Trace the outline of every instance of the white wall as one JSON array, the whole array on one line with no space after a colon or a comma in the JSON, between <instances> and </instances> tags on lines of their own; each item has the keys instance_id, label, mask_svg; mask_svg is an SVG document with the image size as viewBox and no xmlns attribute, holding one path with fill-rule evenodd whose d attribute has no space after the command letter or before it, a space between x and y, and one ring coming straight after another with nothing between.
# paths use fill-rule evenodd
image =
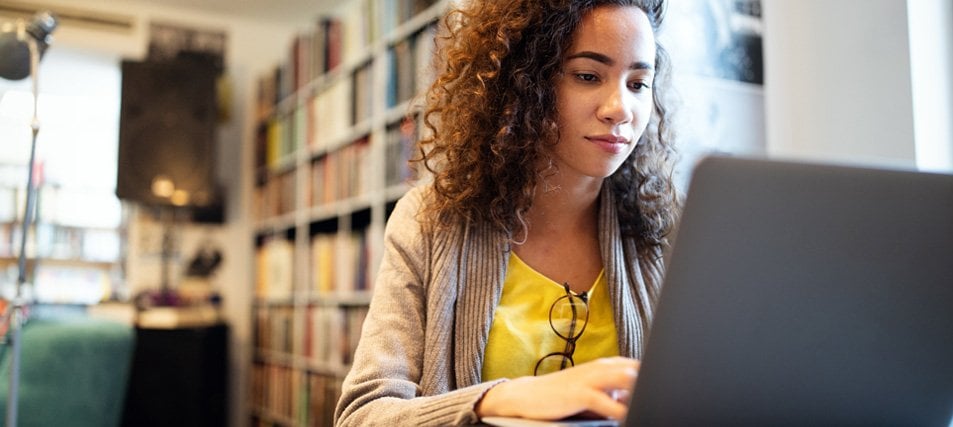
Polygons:
<instances>
[{"instance_id":1,"label":"white wall","mask_svg":"<svg viewBox=\"0 0 953 427\"><path fill-rule=\"evenodd\" d=\"M133 0L43 0L41 4L130 16L135 24L131 32L113 32L61 25L54 34L54 43L51 49L66 47L112 53L123 59L143 59L147 47L149 21L153 20L185 26L226 32L228 39L226 50L226 72L232 84L231 119L218 128L218 154L220 179L227 189L226 224L219 226L187 226L180 230L183 255L188 256L192 247L206 237L214 239L224 250L224 263L215 280L224 297L224 314L231 328L230 347L230 426L248 425L247 407L251 350L251 322L250 309L252 301L253 275L251 220L248 215L253 175L252 171L253 105L258 76L268 71L285 56L294 31L305 26L314 15L301 13L302 24L280 24L240 19L181 9L175 9ZM134 291L156 285L159 279L149 274L140 274L131 285Z\"/></svg>"},{"instance_id":2,"label":"white wall","mask_svg":"<svg viewBox=\"0 0 953 427\"><path fill-rule=\"evenodd\" d=\"M893 166L915 167L917 159L914 122L907 11L906 0L764 0L765 101L768 154L773 157L814 159Z\"/></svg>"},{"instance_id":3,"label":"white wall","mask_svg":"<svg viewBox=\"0 0 953 427\"><path fill-rule=\"evenodd\" d=\"M907 2L910 27L910 57L913 85L914 128L917 140L916 156L918 165L922 170L953 171L953 77L953 4L948 0L911 0Z\"/></svg>"}]
</instances>

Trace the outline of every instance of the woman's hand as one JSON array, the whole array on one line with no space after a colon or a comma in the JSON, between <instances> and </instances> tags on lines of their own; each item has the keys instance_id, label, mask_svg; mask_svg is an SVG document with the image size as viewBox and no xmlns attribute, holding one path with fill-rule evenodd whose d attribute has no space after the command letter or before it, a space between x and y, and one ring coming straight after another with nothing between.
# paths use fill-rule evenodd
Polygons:
<instances>
[{"instance_id":1,"label":"woman's hand","mask_svg":"<svg viewBox=\"0 0 953 427\"><path fill-rule=\"evenodd\" d=\"M614 419L622 419L625 415L627 408L624 402L631 391L638 372L639 361L621 357L599 359L557 372L535 377L523 377L500 383L489 390L477 405L476 412L479 417L496 416L504 416L551 420L583 413Z\"/></svg>"}]
</instances>

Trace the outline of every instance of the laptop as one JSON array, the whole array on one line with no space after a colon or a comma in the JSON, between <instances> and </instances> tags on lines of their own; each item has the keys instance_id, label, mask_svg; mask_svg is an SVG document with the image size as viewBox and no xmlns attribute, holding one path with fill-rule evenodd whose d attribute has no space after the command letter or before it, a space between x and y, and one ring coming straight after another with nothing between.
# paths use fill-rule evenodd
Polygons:
<instances>
[{"instance_id":1,"label":"laptop","mask_svg":"<svg viewBox=\"0 0 953 427\"><path fill-rule=\"evenodd\" d=\"M660 300L624 426L862 425L949 426L953 415L953 175L811 163L742 158L710 157L702 160L694 170Z\"/></svg>"}]
</instances>

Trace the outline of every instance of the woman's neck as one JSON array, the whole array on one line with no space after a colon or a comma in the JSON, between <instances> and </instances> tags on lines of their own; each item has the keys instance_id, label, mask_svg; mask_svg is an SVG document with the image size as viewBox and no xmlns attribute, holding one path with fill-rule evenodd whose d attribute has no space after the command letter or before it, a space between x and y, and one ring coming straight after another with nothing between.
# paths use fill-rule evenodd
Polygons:
<instances>
[{"instance_id":1,"label":"woman's neck","mask_svg":"<svg viewBox=\"0 0 953 427\"><path fill-rule=\"evenodd\" d=\"M567 231L574 232L590 232L596 230L598 199L603 180L599 179L571 180L562 179L557 175L545 177L534 196L533 204L526 216L529 230L529 237L544 235L561 234Z\"/></svg>"},{"instance_id":2,"label":"woman's neck","mask_svg":"<svg viewBox=\"0 0 953 427\"><path fill-rule=\"evenodd\" d=\"M557 180L546 178L534 196L534 203L526 215L526 238L513 247L514 252L528 265L541 274L559 283L568 283L574 292L586 292L595 281L603 267L599 246L598 223L599 196L602 180L574 180L572 184L565 182L557 184Z\"/></svg>"}]
</instances>

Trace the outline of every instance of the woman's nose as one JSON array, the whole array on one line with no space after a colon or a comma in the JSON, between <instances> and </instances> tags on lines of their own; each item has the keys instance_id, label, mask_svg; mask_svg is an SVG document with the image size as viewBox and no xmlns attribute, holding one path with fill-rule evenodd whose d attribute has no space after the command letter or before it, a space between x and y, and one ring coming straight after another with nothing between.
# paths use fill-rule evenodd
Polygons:
<instances>
[{"instance_id":1,"label":"woman's nose","mask_svg":"<svg viewBox=\"0 0 953 427\"><path fill-rule=\"evenodd\" d=\"M597 113L600 120L613 125L625 123L632 121L633 117L632 109L630 104L634 101L629 93L626 85L610 85L613 87L607 87L605 95L599 108Z\"/></svg>"}]
</instances>

